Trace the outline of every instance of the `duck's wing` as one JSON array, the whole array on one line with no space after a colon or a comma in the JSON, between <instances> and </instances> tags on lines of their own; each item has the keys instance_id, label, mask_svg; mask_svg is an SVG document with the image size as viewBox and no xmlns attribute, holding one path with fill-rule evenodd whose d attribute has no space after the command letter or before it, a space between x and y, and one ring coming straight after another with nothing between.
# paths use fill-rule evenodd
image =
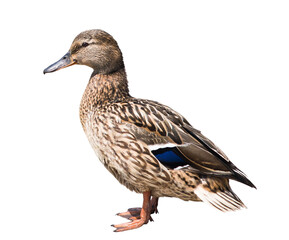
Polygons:
<instances>
[{"instance_id":1,"label":"duck's wing","mask_svg":"<svg viewBox=\"0 0 289 240\"><path fill-rule=\"evenodd\" d=\"M204 175L222 176L234 179L250 186L255 187L245 175L243 172L238 169L218 147L198 130L192 127L185 118L170 108L166 106L153 101L138 99L134 99L125 103L117 103L115 109L123 122L124 121L130 126L131 130L138 139L146 143L154 156L164 165L169 168L174 168L189 165L198 173Z\"/></svg>"}]
</instances>

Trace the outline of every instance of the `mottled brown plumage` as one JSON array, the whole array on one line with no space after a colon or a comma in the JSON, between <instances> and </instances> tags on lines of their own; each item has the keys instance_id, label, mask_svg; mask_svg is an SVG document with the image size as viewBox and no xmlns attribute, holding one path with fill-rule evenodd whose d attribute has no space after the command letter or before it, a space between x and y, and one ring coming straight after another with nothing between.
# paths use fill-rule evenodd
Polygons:
<instances>
[{"instance_id":1,"label":"mottled brown plumage","mask_svg":"<svg viewBox=\"0 0 289 240\"><path fill-rule=\"evenodd\" d=\"M61 59L44 70L44 73L55 71L74 64L82 64L93 68L93 72L82 98L80 106L80 115L81 123L91 145L102 163L116 178L119 182L131 190L144 195L143 208L132 209L118 215L132 220L131 222L115 226L117 231L123 231L139 227L151 220L150 214L157 212L158 197L175 197L185 200L208 202L222 211L234 210L245 207L241 200L234 194L229 185L229 179L234 179L250 186L255 187L250 181L228 158L216 145L189 124L185 118L169 107L153 101L134 98L130 96L128 88L127 79L121 52L115 40L108 34L101 30L90 30L79 34L74 40L68 53Z\"/></svg>"}]
</instances>

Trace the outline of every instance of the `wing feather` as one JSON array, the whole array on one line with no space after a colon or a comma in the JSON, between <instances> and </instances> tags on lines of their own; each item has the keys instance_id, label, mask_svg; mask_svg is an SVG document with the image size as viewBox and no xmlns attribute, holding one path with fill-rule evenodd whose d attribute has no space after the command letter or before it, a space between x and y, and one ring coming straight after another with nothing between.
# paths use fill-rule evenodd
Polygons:
<instances>
[{"instance_id":1,"label":"wing feather","mask_svg":"<svg viewBox=\"0 0 289 240\"><path fill-rule=\"evenodd\" d=\"M250 186L255 187L246 176L243 172L240 171L218 147L198 130L192 127L186 119L175 111L168 107L153 101L133 98L130 102L115 104L115 109L118 113L121 119L129 125L136 138L145 143L152 148L153 145L161 145L165 146L168 144L175 147L181 154L184 160L192 167L201 174L208 175L212 175L228 177L234 179Z\"/></svg>"}]
</instances>

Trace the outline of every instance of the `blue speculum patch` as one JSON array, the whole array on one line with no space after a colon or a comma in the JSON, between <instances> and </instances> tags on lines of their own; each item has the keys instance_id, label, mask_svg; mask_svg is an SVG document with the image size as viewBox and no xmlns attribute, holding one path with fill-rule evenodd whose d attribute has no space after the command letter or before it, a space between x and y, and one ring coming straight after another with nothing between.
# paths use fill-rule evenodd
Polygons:
<instances>
[{"instance_id":1,"label":"blue speculum patch","mask_svg":"<svg viewBox=\"0 0 289 240\"><path fill-rule=\"evenodd\" d=\"M181 158L181 155L176 148L161 148L163 149L153 150L152 152L157 159L163 164L168 167L173 168L180 166L183 166L188 164L186 161Z\"/></svg>"}]
</instances>

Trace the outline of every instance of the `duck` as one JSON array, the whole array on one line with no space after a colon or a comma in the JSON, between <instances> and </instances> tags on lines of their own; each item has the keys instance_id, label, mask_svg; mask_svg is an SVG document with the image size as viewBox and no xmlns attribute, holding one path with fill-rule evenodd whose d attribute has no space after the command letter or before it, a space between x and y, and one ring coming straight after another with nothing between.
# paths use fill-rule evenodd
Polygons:
<instances>
[{"instance_id":1,"label":"duck","mask_svg":"<svg viewBox=\"0 0 289 240\"><path fill-rule=\"evenodd\" d=\"M82 32L75 37L68 52L59 60L44 69L44 74L54 72L73 65L83 65L93 68L92 73L82 97L79 109L79 113L82 127L94 151L107 170L123 185L130 190L143 195L142 208L130 208L126 211L116 214L130 221L124 223L112 225L117 233L138 228L153 220L151 215L158 212L158 202L160 197L173 197L188 201L200 201L208 203L220 211L233 211L247 207L231 189L229 181L234 180L253 188L257 188L244 173L234 165L221 149L190 124L186 118L171 108L155 101L132 97L129 92L127 76L122 53L116 40L104 30L95 29Z\"/></svg>"}]
</instances>

